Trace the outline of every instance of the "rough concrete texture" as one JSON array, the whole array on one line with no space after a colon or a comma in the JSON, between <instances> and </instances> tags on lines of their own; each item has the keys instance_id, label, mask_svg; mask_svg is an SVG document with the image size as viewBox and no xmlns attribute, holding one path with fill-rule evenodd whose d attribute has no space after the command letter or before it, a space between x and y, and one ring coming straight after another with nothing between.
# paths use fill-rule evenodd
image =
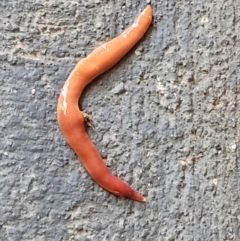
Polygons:
<instances>
[{"instance_id":1,"label":"rough concrete texture","mask_svg":"<svg viewBox=\"0 0 240 241\"><path fill-rule=\"evenodd\" d=\"M177 1L153 0L154 22L146 35L123 60L112 69L95 80L87 87L81 99L81 107L94 119L94 127L89 129L89 135L100 151L111 171L126 181L147 198L147 202L143 204L113 196L93 182L63 138L56 121L56 104L61 87L78 60L90 53L94 48L122 32L145 6L145 2L138 0L119 1L81 0L62 1L54 0L0 0L0 84L0 166L0 240L19 241L48 241L157 240L176 241L240 240L239 179L240 168L239 155L239 103L240 27L240 0L201 0Z\"/></svg>"}]
</instances>

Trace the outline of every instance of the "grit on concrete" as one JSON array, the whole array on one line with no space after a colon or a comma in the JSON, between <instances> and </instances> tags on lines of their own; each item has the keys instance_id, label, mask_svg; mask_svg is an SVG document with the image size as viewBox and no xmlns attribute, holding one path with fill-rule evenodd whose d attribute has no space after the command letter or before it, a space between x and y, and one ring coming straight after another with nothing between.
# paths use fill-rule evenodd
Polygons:
<instances>
[{"instance_id":1,"label":"grit on concrete","mask_svg":"<svg viewBox=\"0 0 240 241\"><path fill-rule=\"evenodd\" d=\"M154 21L146 36L115 67L92 82L86 89L81 99L81 108L94 119L94 127L87 131L99 150L112 173L119 176L147 198L147 202L143 204L113 196L93 182L73 152L66 143L58 127L56 117L56 107L59 93L68 75L78 61L98 46L122 32L134 19L146 5L145 1L135 0L122 1L78 0L63 1L51 0L0 0L0 84L0 240L8 241L85 241L122 240L173 241L177 240L192 241L240 241L239 158L239 103L240 29L240 0L201 0L177 1L153 0Z\"/></svg>"}]
</instances>

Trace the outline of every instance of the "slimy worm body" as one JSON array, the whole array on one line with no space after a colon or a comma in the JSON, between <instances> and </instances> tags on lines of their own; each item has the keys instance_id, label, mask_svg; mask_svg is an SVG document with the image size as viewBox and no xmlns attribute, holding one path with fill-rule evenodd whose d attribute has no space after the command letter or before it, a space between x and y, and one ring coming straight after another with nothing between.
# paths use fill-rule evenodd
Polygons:
<instances>
[{"instance_id":1,"label":"slimy worm body","mask_svg":"<svg viewBox=\"0 0 240 241\"><path fill-rule=\"evenodd\" d=\"M102 187L108 191L118 196L124 197L138 201L144 202L145 198L132 189L130 186L119 178L111 174L95 146L94 146L84 128L84 115L80 110L78 104L79 99L86 85L90 83L94 78L106 71L116 64L143 36L152 22L152 9L149 4L140 14L131 26L125 30L122 34L97 48L84 59L80 60L67 79L63 87L59 97L57 109L57 114L59 126L67 142L77 155L92 178L96 182Z\"/></svg>"}]
</instances>

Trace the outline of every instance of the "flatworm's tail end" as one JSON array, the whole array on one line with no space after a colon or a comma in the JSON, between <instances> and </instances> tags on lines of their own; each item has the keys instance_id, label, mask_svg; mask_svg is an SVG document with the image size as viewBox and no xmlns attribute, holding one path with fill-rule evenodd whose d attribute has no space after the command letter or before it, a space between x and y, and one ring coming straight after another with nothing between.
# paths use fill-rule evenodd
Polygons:
<instances>
[{"instance_id":1,"label":"flatworm's tail end","mask_svg":"<svg viewBox=\"0 0 240 241\"><path fill-rule=\"evenodd\" d=\"M126 198L131 199L135 201L141 202L145 202L146 200L144 197L134 190L125 182L119 178L111 174L106 176L102 179L101 180L97 180L98 184L108 191L112 193L117 196Z\"/></svg>"},{"instance_id":2,"label":"flatworm's tail end","mask_svg":"<svg viewBox=\"0 0 240 241\"><path fill-rule=\"evenodd\" d=\"M135 191L133 190L132 189L132 193L130 197L127 198L131 198L133 200L140 202L146 202L146 198L145 198L141 195Z\"/></svg>"}]
</instances>

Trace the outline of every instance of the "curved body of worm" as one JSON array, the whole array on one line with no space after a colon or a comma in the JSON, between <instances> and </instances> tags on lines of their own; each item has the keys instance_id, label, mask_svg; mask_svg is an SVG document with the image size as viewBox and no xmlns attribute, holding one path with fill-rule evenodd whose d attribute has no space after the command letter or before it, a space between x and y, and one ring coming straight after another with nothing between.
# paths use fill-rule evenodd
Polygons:
<instances>
[{"instance_id":1,"label":"curved body of worm","mask_svg":"<svg viewBox=\"0 0 240 241\"><path fill-rule=\"evenodd\" d=\"M94 181L95 181L102 187L108 191L118 196L124 197L138 201L144 202L145 198L132 189L129 185L117 177L112 175L105 164L95 146L94 146L84 128L84 117L82 113L79 109L78 102L81 94L86 85L96 77L109 69L119 61L144 35L151 23L152 19L152 9L149 4L140 14L131 26L127 28L124 32L117 37L99 47L78 63L66 81L59 96L57 111L58 121L60 128L67 142L75 152Z\"/></svg>"}]
</instances>

